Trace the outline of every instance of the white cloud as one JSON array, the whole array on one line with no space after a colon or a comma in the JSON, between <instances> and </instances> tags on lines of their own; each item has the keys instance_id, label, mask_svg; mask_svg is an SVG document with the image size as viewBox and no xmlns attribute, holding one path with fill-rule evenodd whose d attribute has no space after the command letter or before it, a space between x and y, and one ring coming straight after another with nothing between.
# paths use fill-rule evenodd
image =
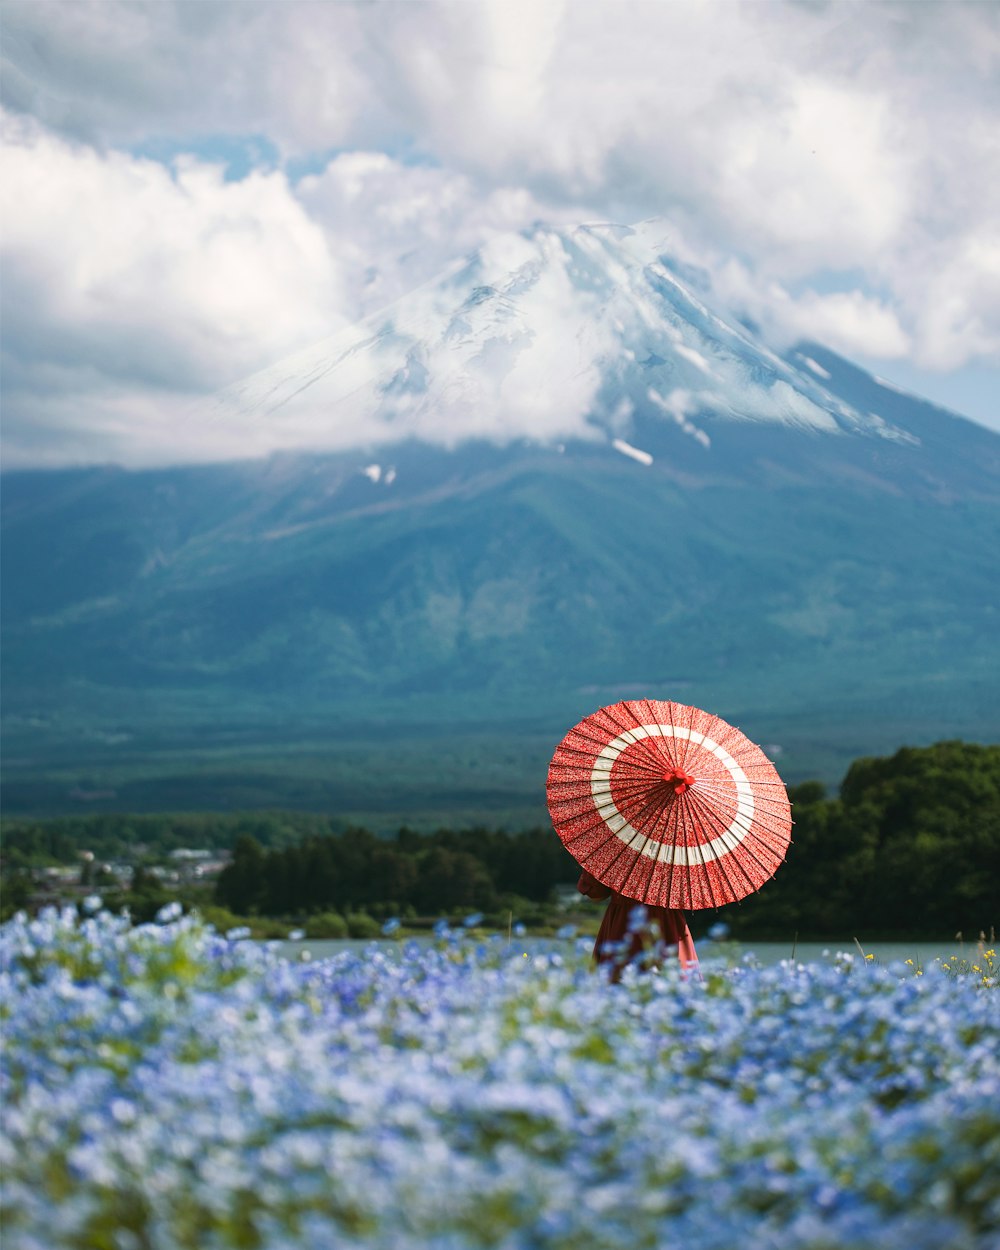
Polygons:
<instances>
[{"instance_id":1,"label":"white cloud","mask_svg":"<svg viewBox=\"0 0 1000 1250\"><path fill-rule=\"evenodd\" d=\"M255 173L242 182L224 182L220 169L180 158L172 171L154 162L68 143L31 125L13 122L4 127L2 201L6 333L23 357L97 369L107 377L130 378L169 388L201 389L221 384L328 330L345 305L339 268L324 233L292 195L282 173Z\"/></svg>"},{"instance_id":2,"label":"white cloud","mask_svg":"<svg viewBox=\"0 0 1000 1250\"><path fill-rule=\"evenodd\" d=\"M129 145L151 137L264 133L287 151L307 152L350 142L378 126L379 95L372 75L364 6L350 4L284 3L226 0L6 0L4 18L5 69L2 100L10 107L30 113L55 130L102 145Z\"/></svg>"},{"instance_id":3,"label":"white cloud","mask_svg":"<svg viewBox=\"0 0 1000 1250\"><path fill-rule=\"evenodd\" d=\"M467 176L403 164L381 153L345 153L293 188L282 171L256 172L240 181L226 181L220 167L183 156L170 166L60 138L33 122L6 117L2 155L5 178L0 196L5 228L2 246L7 464L112 459L128 463L266 453L276 446L295 446L258 430L244 443L230 431L204 429L191 415L191 398L245 377L396 299L496 234L525 225L541 213L530 193L501 189L481 197ZM513 398L533 407L529 354L518 360L506 384Z\"/></svg>"},{"instance_id":4,"label":"white cloud","mask_svg":"<svg viewBox=\"0 0 1000 1250\"><path fill-rule=\"evenodd\" d=\"M868 296L857 290L822 295L808 290L801 298L791 302L784 316L787 334L814 339L848 355L863 350L883 358L893 358L907 354L911 341L901 326L895 312L879 299ZM777 293L774 301L776 309L783 307L784 297Z\"/></svg>"},{"instance_id":5,"label":"white cloud","mask_svg":"<svg viewBox=\"0 0 1000 1250\"><path fill-rule=\"evenodd\" d=\"M988 363L1000 360L1000 215L993 221L961 238L935 243L911 270L900 274L898 285L901 303L921 310L915 320L915 361L927 368L949 370L978 358Z\"/></svg>"},{"instance_id":6,"label":"white cloud","mask_svg":"<svg viewBox=\"0 0 1000 1250\"><path fill-rule=\"evenodd\" d=\"M656 4L512 0L383 4L249 3L244 0L7 0L4 19L4 90L10 111L38 120L17 126L4 159L6 348L7 414L38 454L68 418L82 443L118 455L130 412L154 412L157 399L238 377L381 305L496 233L534 220L670 218L670 246L711 270L723 296L755 317L778 339L814 337L841 351L947 371L992 358L1000 348L1000 244L993 205L1000 178L1000 10L977 2ZM205 157L228 138L247 149L272 153L249 178L228 183ZM129 153L186 150L172 169ZM86 415L120 431L105 442L85 429Z\"/></svg>"},{"instance_id":7,"label":"white cloud","mask_svg":"<svg viewBox=\"0 0 1000 1250\"><path fill-rule=\"evenodd\" d=\"M601 407L602 362L613 355L616 335L602 314L604 293L581 291L572 279L573 258L557 233L543 230L530 240L518 233L495 236L480 249L472 265L456 264L448 277L412 292L401 305L389 307L219 394L212 406L192 409L184 426L195 434L206 428L245 455L294 448L329 451L414 437L450 446L470 436L502 443L518 438L596 437L588 418Z\"/></svg>"},{"instance_id":8,"label":"white cloud","mask_svg":"<svg viewBox=\"0 0 1000 1250\"><path fill-rule=\"evenodd\" d=\"M910 337L902 325L897 311L882 299L855 289L824 294L808 289L795 296L776 279L762 284L754 270L742 262L709 257L713 275L713 288L717 296L730 306L747 314L758 322L773 342L785 348L800 339L812 339L848 356L862 352L884 359L894 359L906 355L912 346Z\"/></svg>"},{"instance_id":9,"label":"white cloud","mask_svg":"<svg viewBox=\"0 0 1000 1250\"><path fill-rule=\"evenodd\" d=\"M71 461L150 455L150 444L168 443L172 395L203 393L257 368L346 321L342 272L326 236L291 193L281 172L255 174L240 183L226 183L219 169L182 158L171 171L156 163L66 142L30 123L8 122L3 142L2 239L6 463L37 456L49 441L57 446L44 454Z\"/></svg>"},{"instance_id":10,"label":"white cloud","mask_svg":"<svg viewBox=\"0 0 1000 1250\"><path fill-rule=\"evenodd\" d=\"M764 112L758 99L743 116L733 116L725 130L725 146L718 178L715 212L726 216L718 225L731 234L730 222L738 222L741 246L765 256L774 272L796 273L851 257L854 264L871 264L904 224L910 190L911 171L894 146L889 102L882 91L850 85L805 79L790 83L785 94Z\"/></svg>"},{"instance_id":11,"label":"white cloud","mask_svg":"<svg viewBox=\"0 0 1000 1250\"><path fill-rule=\"evenodd\" d=\"M583 206L545 207L522 187L482 189L467 175L424 165L408 165L381 152L356 151L335 156L321 173L303 178L295 188L298 198L327 234L348 276L355 316L361 316L400 297L496 235L519 229L542 217L573 224L587 214Z\"/></svg>"}]
</instances>

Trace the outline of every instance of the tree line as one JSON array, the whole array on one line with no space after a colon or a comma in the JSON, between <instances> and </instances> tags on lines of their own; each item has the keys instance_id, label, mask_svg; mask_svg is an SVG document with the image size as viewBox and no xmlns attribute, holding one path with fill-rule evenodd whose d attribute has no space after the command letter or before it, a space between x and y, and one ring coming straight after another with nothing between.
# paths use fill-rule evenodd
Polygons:
<instances>
[{"instance_id":1,"label":"tree line","mask_svg":"<svg viewBox=\"0 0 1000 1250\"><path fill-rule=\"evenodd\" d=\"M264 847L290 846L310 837L327 835L339 827L323 814L295 812L254 812L232 813L209 812L205 813L94 813L50 819L5 821L2 850L5 867L16 868L75 862L81 850L90 850L97 860L157 863L180 848L230 850L240 836L249 835Z\"/></svg>"},{"instance_id":2,"label":"tree line","mask_svg":"<svg viewBox=\"0 0 1000 1250\"><path fill-rule=\"evenodd\" d=\"M923 933L950 938L960 929L967 937L1000 925L1000 746L948 741L924 748L903 748L891 757L858 759L848 770L837 797L829 797L817 781L792 787L793 841L785 864L759 893L725 910L736 933L773 936L793 934L839 937L859 932L880 935Z\"/></svg>"},{"instance_id":3,"label":"tree line","mask_svg":"<svg viewBox=\"0 0 1000 1250\"><path fill-rule=\"evenodd\" d=\"M266 850L252 837L244 834L235 843L232 861L217 880L215 901L237 914L286 915L301 912L336 910L371 910L420 915L445 914L463 910L491 912L508 905L549 900L556 886L575 882L580 870L551 831L537 829L514 834L478 829L462 832L443 830L423 835L404 828L392 840L380 839L364 829L352 829L339 835L308 838L296 846Z\"/></svg>"},{"instance_id":4,"label":"tree line","mask_svg":"<svg viewBox=\"0 0 1000 1250\"><path fill-rule=\"evenodd\" d=\"M945 741L927 748L904 748L891 757L859 759L852 765L835 797L816 781L792 786L793 840L784 866L756 895L714 913L695 914L695 923L724 918L738 937L846 937L853 933L952 936L958 929L970 935L1000 923L1000 747ZM3 863L6 880L34 864L74 862L85 847L99 858L129 855L133 863L153 863L179 846L231 849L232 861L216 882L216 902L236 914L289 917L312 914L433 915L546 907L559 886L573 884L579 869L550 828L512 834L483 829L422 834L406 829L387 839L363 830L338 830L326 816L297 813L207 814L176 816L99 815L12 825L4 834Z\"/></svg>"}]
</instances>

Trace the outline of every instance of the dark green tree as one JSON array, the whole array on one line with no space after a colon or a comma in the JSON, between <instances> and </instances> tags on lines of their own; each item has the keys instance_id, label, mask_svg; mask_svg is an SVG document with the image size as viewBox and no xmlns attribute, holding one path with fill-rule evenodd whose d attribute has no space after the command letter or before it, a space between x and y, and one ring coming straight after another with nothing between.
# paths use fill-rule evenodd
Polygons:
<instances>
[{"instance_id":1,"label":"dark green tree","mask_svg":"<svg viewBox=\"0 0 1000 1250\"><path fill-rule=\"evenodd\" d=\"M414 899L417 910L423 914L450 913L463 909L489 909L495 902L495 889L484 865L468 851L455 851L435 846L420 857Z\"/></svg>"},{"instance_id":2,"label":"dark green tree","mask_svg":"<svg viewBox=\"0 0 1000 1250\"><path fill-rule=\"evenodd\" d=\"M216 887L216 901L236 914L253 915L265 901L266 893L265 861L261 845L252 837L245 834L238 838L233 848L233 858L219 876Z\"/></svg>"}]
</instances>

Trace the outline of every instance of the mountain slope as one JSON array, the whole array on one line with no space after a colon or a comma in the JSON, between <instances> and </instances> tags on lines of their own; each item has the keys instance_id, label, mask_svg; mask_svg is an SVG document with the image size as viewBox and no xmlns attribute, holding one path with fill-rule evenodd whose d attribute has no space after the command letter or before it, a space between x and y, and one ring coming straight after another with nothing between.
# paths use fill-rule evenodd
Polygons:
<instances>
[{"instance_id":1,"label":"mountain slope","mask_svg":"<svg viewBox=\"0 0 1000 1250\"><path fill-rule=\"evenodd\" d=\"M830 432L860 431L892 440L908 437L877 414L847 405L802 360L779 358L742 328L711 311L635 228L590 225L566 231L541 226L522 234L501 236L442 276L347 331L296 354L224 392L199 421L210 429L225 422L273 447L332 449L417 438L447 445L479 437L503 443L521 435L544 441L622 432L635 410L651 408L705 447L707 436L691 419L704 412L741 421L776 423Z\"/></svg>"},{"instance_id":2,"label":"mountain slope","mask_svg":"<svg viewBox=\"0 0 1000 1250\"><path fill-rule=\"evenodd\" d=\"M467 794L473 813L484 794L535 794L550 746L579 714L624 695L670 697L712 708L782 751L780 764L792 779L820 771L833 780L853 755L951 736L998 736L995 589L1000 535L1000 437L893 390L813 343L779 358L709 312L663 265L630 262L617 235L591 231L568 239L543 232L524 241L530 257L468 308L468 289L487 269L481 257L357 337L366 383L346 398L329 344L280 367L220 400L226 420L369 424L376 442L366 449L133 473L103 469L4 477L4 705L9 807L59 806L89 778L110 778L122 803L183 806L206 800L191 780L209 756L227 761L216 802L236 802L264 754L311 742L297 802L330 807L359 790L388 795L406 772L408 793ZM449 403L445 364L459 308L464 329L452 372L468 380L498 337L530 357L540 328L529 294L576 265L565 327L598 374L586 412L551 417L547 438L428 442L433 405ZM517 763L517 778L471 761L483 732ZM603 325L588 292L599 287L614 351L597 351L580 326ZM150 761L175 781L152 797L127 790ZM554 360L539 403L557 392L567 361ZM400 352L420 386L397 386ZM409 798L384 801L405 816Z\"/></svg>"}]
</instances>

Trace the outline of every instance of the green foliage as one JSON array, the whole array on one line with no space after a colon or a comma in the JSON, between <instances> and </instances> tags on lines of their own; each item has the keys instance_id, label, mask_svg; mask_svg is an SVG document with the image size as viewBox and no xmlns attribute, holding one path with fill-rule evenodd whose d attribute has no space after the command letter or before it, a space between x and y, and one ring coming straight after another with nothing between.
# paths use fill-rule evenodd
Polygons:
<instances>
[{"instance_id":1,"label":"green foliage","mask_svg":"<svg viewBox=\"0 0 1000 1250\"><path fill-rule=\"evenodd\" d=\"M6 820L2 846L5 864L14 867L76 862L81 850L90 850L98 861L132 857L137 847L146 847L152 857L160 858L180 848L230 849L240 837L251 837L264 848L294 845L306 837L330 832L329 818L309 813L279 812L218 813L208 812L145 814L103 812L80 816L67 816L52 820Z\"/></svg>"},{"instance_id":2,"label":"green foliage","mask_svg":"<svg viewBox=\"0 0 1000 1250\"><path fill-rule=\"evenodd\" d=\"M234 844L232 861L222 873L216 892L216 899L239 914L247 915L258 910L265 896L264 865L264 854L258 842L248 835L241 835Z\"/></svg>"},{"instance_id":3,"label":"green foliage","mask_svg":"<svg viewBox=\"0 0 1000 1250\"><path fill-rule=\"evenodd\" d=\"M233 859L217 880L216 902L240 914L285 915L301 912L364 911L367 916L453 914L462 911L497 911L510 894L537 903L549 899L555 886L575 881L579 869L551 831L537 829L513 835L481 829L459 832L444 829L425 836L404 828L393 841L379 840L366 830L356 829L337 835L307 839L295 847L265 851L251 838L241 837L235 845Z\"/></svg>"},{"instance_id":4,"label":"green foliage","mask_svg":"<svg viewBox=\"0 0 1000 1250\"><path fill-rule=\"evenodd\" d=\"M209 814L181 816L90 816L13 826L5 835L3 905L6 916L23 906L32 889L27 869L42 862L76 863L84 847L103 857L113 847L142 856L129 888L105 899L111 906L127 906L136 920L150 919L168 898L160 881L143 867L178 845L232 847L233 860L218 879L214 902L229 917L222 929L249 915L259 929L291 916L313 937L373 933L387 917L454 915L477 910L506 924L508 911L527 924L551 925L553 887L574 883L578 867L549 828L537 827L514 835L480 827L420 833L406 827L386 839L360 827L336 833L327 817L279 813L224 815ZM988 931L1000 918L1000 747L949 741L925 748L904 748L891 757L859 759L849 768L838 796L832 798L818 781L789 787L795 823L787 862L760 892L724 912L736 936L844 938L845 934L921 936Z\"/></svg>"},{"instance_id":5,"label":"green foliage","mask_svg":"<svg viewBox=\"0 0 1000 1250\"><path fill-rule=\"evenodd\" d=\"M348 936L354 939L368 940L379 937L381 933L381 925L372 917L365 912L350 912L346 917Z\"/></svg>"},{"instance_id":6,"label":"green foliage","mask_svg":"<svg viewBox=\"0 0 1000 1250\"><path fill-rule=\"evenodd\" d=\"M903 748L891 757L859 759L848 771L837 799L824 799L821 788L807 785L792 788L794 839L786 864L763 890L727 914L738 934L777 932L837 936L861 929L886 933L931 933L978 932L997 922L1000 902L1000 747L943 741L929 748Z\"/></svg>"},{"instance_id":7,"label":"green foliage","mask_svg":"<svg viewBox=\"0 0 1000 1250\"><path fill-rule=\"evenodd\" d=\"M460 454L402 447L393 507L358 505L355 466L339 458L164 470L153 474L8 474L4 482L5 810L27 813L71 811L98 800L125 811L275 808L348 812L361 823L410 819L525 824L541 815L538 782L560 730L627 686L715 710L759 740L780 743L791 779L839 779L853 754L880 752L920 734L978 737L996 732L995 584L996 435L925 412L875 387L863 404L918 434L918 444L812 436L759 423L719 422L710 456L681 434L643 423L642 438L669 439L651 467L640 467L599 447L464 449Z\"/></svg>"},{"instance_id":8,"label":"green foliage","mask_svg":"<svg viewBox=\"0 0 1000 1250\"><path fill-rule=\"evenodd\" d=\"M6 921L25 906L34 888L32 880L28 873L20 869L16 869L4 875L0 895L0 920Z\"/></svg>"},{"instance_id":9,"label":"green foliage","mask_svg":"<svg viewBox=\"0 0 1000 1250\"><path fill-rule=\"evenodd\" d=\"M314 940L331 939L343 939L349 936L348 923L344 916L337 912L328 911L309 917L305 926L306 936Z\"/></svg>"},{"instance_id":10,"label":"green foliage","mask_svg":"<svg viewBox=\"0 0 1000 1250\"><path fill-rule=\"evenodd\" d=\"M207 904L199 907L196 911L204 924L224 934L230 930L242 926L243 918L223 907L213 904Z\"/></svg>"}]
</instances>

